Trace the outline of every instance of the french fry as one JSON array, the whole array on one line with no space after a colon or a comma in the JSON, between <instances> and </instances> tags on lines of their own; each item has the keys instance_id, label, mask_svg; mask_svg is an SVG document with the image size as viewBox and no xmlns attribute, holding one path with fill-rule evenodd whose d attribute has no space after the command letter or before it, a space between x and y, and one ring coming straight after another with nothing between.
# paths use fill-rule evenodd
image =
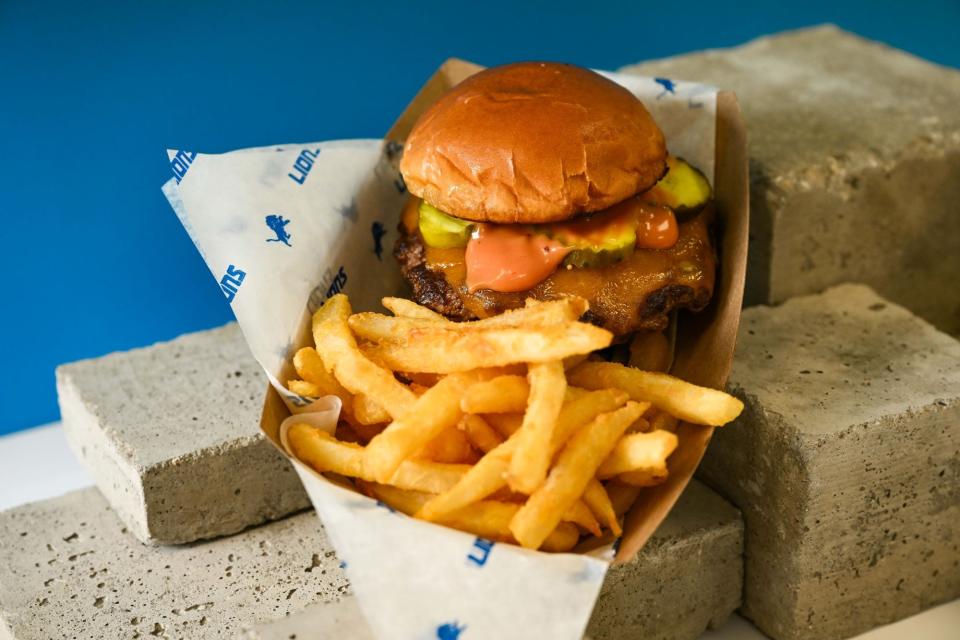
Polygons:
<instances>
[{"instance_id":1,"label":"french fry","mask_svg":"<svg viewBox=\"0 0 960 640\"><path fill-rule=\"evenodd\" d=\"M390 311L396 316L401 317L449 323L450 321L442 315L430 309L411 300L393 297L384 297L381 301L382 305Z\"/></svg>"},{"instance_id":2,"label":"french fry","mask_svg":"<svg viewBox=\"0 0 960 640\"><path fill-rule=\"evenodd\" d=\"M537 363L563 359L569 356L588 352L609 346L613 335L606 330L584 323L576 322L531 328L502 328L479 331L463 331L439 327L433 322L421 322L422 326L407 333L405 339L391 339L365 347L364 352L371 358L382 362L393 371L414 371L419 369L432 373L453 373L520 363Z\"/></svg>"},{"instance_id":3,"label":"french fry","mask_svg":"<svg viewBox=\"0 0 960 640\"><path fill-rule=\"evenodd\" d=\"M641 487L614 480L607 483L605 487L616 514L618 518L622 517L630 508L636 500L641 490Z\"/></svg>"},{"instance_id":4,"label":"french fry","mask_svg":"<svg viewBox=\"0 0 960 640\"><path fill-rule=\"evenodd\" d=\"M471 445L475 448L486 453L492 450L504 441L504 437L485 420L478 415L472 414L467 414L462 417L458 426L465 434Z\"/></svg>"},{"instance_id":5,"label":"french fry","mask_svg":"<svg viewBox=\"0 0 960 640\"><path fill-rule=\"evenodd\" d=\"M667 459L677 446L678 440L675 434L665 431L655 431L647 433L636 433L623 436L597 470L597 478L606 479L617 475L637 471L643 471L661 475L665 475L667 467L666 463Z\"/></svg>"},{"instance_id":6,"label":"french fry","mask_svg":"<svg viewBox=\"0 0 960 640\"><path fill-rule=\"evenodd\" d=\"M715 426L721 426L735 419L743 409L743 403L738 399L721 391L698 386L666 374L633 369L616 363L585 362L568 373L568 383L590 389L607 388L620 388L629 393L632 400L646 401L680 419L691 423Z\"/></svg>"},{"instance_id":7,"label":"french fry","mask_svg":"<svg viewBox=\"0 0 960 640\"><path fill-rule=\"evenodd\" d=\"M664 411L656 411L649 421L649 428L646 430L659 430L672 432L676 432L678 424L677 418Z\"/></svg>"},{"instance_id":8,"label":"french fry","mask_svg":"<svg viewBox=\"0 0 960 640\"><path fill-rule=\"evenodd\" d=\"M593 513L583 500L577 500L564 512L561 521L571 522L594 535L599 536L602 534L599 523Z\"/></svg>"},{"instance_id":9,"label":"french fry","mask_svg":"<svg viewBox=\"0 0 960 640\"><path fill-rule=\"evenodd\" d=\"M510 458L516 445L516 438L511 438L488 453L467 471L462 479L454 486L436 496L426 503L417 515L421 519L435 521L447 514L463 508L470 504L484 499L506 486L506 477L509 467Z\"/></svg>"},{"instance_id":10,"label":"french fry","mask_svg":"<svg viewBox=\"0 0 960 640\"><path fill-rule=\"evenodd\" d=\"M507 311L495 316L479 320L453 323L432 311L415 303L395 298L383 298L382 304L397 315L392 317L382 314L369 312L353 314L349 319L350 326L357 336L371 341L406 340L418 335L421 329L449 328L460 332L485 331L495 329L541 327L551 325L574 323L587 309L588 305L584 299L572 297L546 302L527 301L533 303L521 308Z\"/></svg>"},{"instance_id":11,"label":"french fry","mask_svg":"<svg viewBox=\"0 0 960 640\"><path fill-rule=\"evenodd\" d=\"M440 462L473 464L478 461L479 457L473 449L465 433L453 425L443 431L431 440L418 451L413 457Z\"/></svg>"},{"instance_id":12,"label":"french fry","mask_svg":"<svg viewBox=\"0 0 960 640\"><path fill-rule=\"evenodd\" d=\"M626 472L617 476L617 480L625 484L632 485L638 487L648 487L655 486L662 483L666 480L668 473L666 467L660 469L638 470Z\"/></svg>"},{"instance_id":13,"label":"french fry","mask_svg":"<svg viewBox=\"0 0 960 640\"><path fill-rule=\"evenodd\" d=\"M630 367L652 372L665 372L669 370L672 358L670 341L665 332L637 331L629 347L629 363Z\"/></svg>"},{"instance_id":14,"label":"french fry","mask_svg":"<svg viewBox=\"0 0 960 640\"><path fill-rule=\"evenodd\" d=\"M374 399L395 419L407 413L417 400L415 394L397 380L391 372L375 364L360 351L347 323L351 308L345 295L337 294L329 299L313 316L313 332L316 348L324 363L331 363L332 372L338 381L352 393L365 395Z\"/></svg>"},{"instance_id":15,"label":"french fry","mask_svg":"<svg viewBox=\"0 0 960 640\"><path fill-rule=\"evenodd\" d=\"M363 447L353 443L342 442L325 432L302 423L296 423L289 428L287 435L292 452L296 458L304 462L320 473L335 473L345 476L369 480L373 479L363 473ZM436 493L443 492L457 484L461 477L470 469L470 465L440 463L421 460L409 460L402 463L393 476L389 479L389 483L401 488Z\"/></svg>"},{"instance_id":16,"label":"french fry","mask_svg":"<svg viewBox=\"0 0 960 640\"><path fill-rule=\"evenodd\" d=\"M385 429L385 424L373 424L369 425L354 421L351 426L363 443L367 443L380 433Z\"/></svg>"},{"instance_id":17,"label":"french fry","mask_svg":"<svg viewBox=\"0 0 960 640\"><path fill-rule=\"evenodd\" d=\"M517 444L518 433L482 457L479 462L469 469L460 482L431 500L417 516L423 519L435 520L446 514L488 497L506 486L511 457ZM627 394L617 390L603 390L585 394L565 404L560 412L550 446L551 457L569 438L578 428L594 419L599 414L616 410L627 401ZM495 414L488 417L505 416L513 414Z\"/></svg>"},{"instance_id":18,"label":"french fry","mask_svg":"<svg viewBox=\"0 0 960 640\"><path fill-rule=\"evenodd\" d=\"M309 381L296 379L292 379L287 382L287 387L291 392L303 397L314 398L318 398L326 394L321 391L318 386Z\"/></svg>"},{"instance_id":19,"label":"french fry","mask_svg":"<svg viewBox=\"0 0 960 640\"><path fill-rule=\"evenodd\" d=\"M546 363L530 364L528 378L530 391L523 422L517 437L517 443L511 459L508 481L512 490L521 493L530 494L545 480L551 458L551 443L564 399L566 384L562 362L557 361Z\"/></svg>"},{"instance_id":20,"label":"french fry","mask_svg":"<svg viewBox=\"0 0 960 640\"><path fill-rule=\"evenodd\" d=\"M583 493L599 465L609 454L628 426L646 410L647 405L631 401L616 411L601 414L574 434L563 448L545 483L533 493L510 522L510 529L521 546L534 549L539 548L550 532L556 528L565 512Z\"/></svg>"},{"instance_id":21,"label":"french fry","mask_svg":"<svg viewBox=\"0 0 960 640\"><path fill-rule=\"evenodd\" d=\"M315 384L321 391L322 395L336 395L342 397L350 395L347 391L326 368L319 353L313 347L305 347L298 350L294 356L293 363L298 375L305 380Z\"/></svg>"},{"instance_id":22,"label":"french fry","mask_svg":"<svg viewBox=\"0 0 960 640\"><path fill-rule=\"evenodd\" d=\"M509 414L485 414L483 417L494 429L500 433L503 438L510 438L521 426L523 417L521 413L511 413Z\"/></svg>"},{"instance_id":23,"label":"french fry","mask_svg":"<svg viewBox=\"0 0 960 640\"><path fill-rule=\"evenodd\" d=\"M503 375L471 386L464 395L461 401L461 410L467 413L523 413L526 409L530 387L525 377L517 375Z\"/></svg>"},{"instance_id":24,"label":"french fry","mask_svg":"<svg viewBox=\"0 0 960 640\"><path fill-rule=\"evenodd\" d=\"M477 381L476 374L459 374L446 377L417 399L409 412L393 422L380 434L370 441L364 452L364 468L367 475L377 482L386 483L402 462L410 457L445 429L455 426L461 417L460 400L469 385Z\"/></svg>"},{"instance_id":25,"label":"french fry","mask_svg":"<svg viewBox=\"0 0 960 640\"><path fill-rule=\"evenodd\" d=\"M382 424L390 421L391 417L389 413L379 404L363 394L359 394L353 397L353 410L356 421L364 425Z\"/></svg>"},{"instance_id":26,"label":"french fry","mask_svg":"<svg viewBox=\"0 0 960 640\"><path fill-rule=\"evenodd\" d=\"M615 536L619 536L622 532L617 516L610 498L602 483L594 477L590 479L581 499L591 511L598 521L608 528Z\"/></svg>"},{"instance_id":27,"label":"french fry","mask_svg":"<svg viewBox=\"0 0 960 640\"><path fill-rule=\"evenodd\" d=\"M520 508L517 504L494 501L481 501L444 517L442 524L494 541L515 542L509 528L509 522ZM399 489L393 486L373 483L363 483L362 487L366 493L400 512L411 515L417 512L430 496L426 493ZM555 531L544 541L543 548L549 551L567 551L575 545L579 537L576 526L568 522L561 522Z\"/></svg>"}]
</instances>

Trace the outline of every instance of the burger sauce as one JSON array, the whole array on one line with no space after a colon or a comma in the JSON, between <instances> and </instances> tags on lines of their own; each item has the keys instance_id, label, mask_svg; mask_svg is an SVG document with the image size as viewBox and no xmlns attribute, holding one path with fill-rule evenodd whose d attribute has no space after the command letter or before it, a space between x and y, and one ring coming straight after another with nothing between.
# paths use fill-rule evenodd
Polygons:
<instances>
[{"instance_id":1,"label":"burger sauce","mask_svg":"<svg viewBox=\"0 0 960 640\"><path fill-rule=\"evenodd\" d=\"M481 225L468 242L465 253L466 273L466 284L470 292L484 288L502 292L515 292L529 289L548 277L572 249L541 234L525 232L493 225Z\"/></svg>"}]
</instances>

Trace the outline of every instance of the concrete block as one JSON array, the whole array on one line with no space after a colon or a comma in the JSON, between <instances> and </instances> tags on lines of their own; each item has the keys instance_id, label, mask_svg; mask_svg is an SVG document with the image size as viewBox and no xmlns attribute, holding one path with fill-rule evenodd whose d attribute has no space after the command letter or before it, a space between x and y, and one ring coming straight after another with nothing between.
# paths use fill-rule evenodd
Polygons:
<instances>
[{"instance_id":1,"label":"concrete block","mask_svg":"<svg viewBox=\"0 0 960 640\"><path fill-rule=\"evenodd\" d=\"M900 307L884 300L864 285L841 285L818 295L795 298L778 307L755 307L744 310L730 388L746 402L745 412L735 423L716 431L698 475L742 509L746 526L746 577L742 612L773 638L815 640L847 637L960 596L960 343Z\"/></svg>"},{"instance_id":2,"label":"concrete block","mask_svg":"<svg viewBox=\"0 0 960 640\"><path fill-rule=\"evenodd\" d=\"M736 91L745 116L750 142L751 168L751 240L746 293L746 304L778 303L796 295L815 293L840 282L857 281L869 284L883 296L906 307L948 333L960 333L960 236L956 225L960 187L960 73L829 26L764 37L740 47L696 53L632 66L626 72L710 82Z\"/></svg>"},{"instance_id":3,"label":"concrete block","mask_svg":"<svg viewBox=\"0 0 960 640\"><path fill-rule=\"evenodd\" d=\"M292 467L261 434L258 427L266 378L250 353L236 324L216 329L187 335L167 343L61 366L57 370L57 386L63 424L70 446L93 476L96 483L133 534L146 543L183 543L232 533L309 507L309 501Z\"/></svg>"},{"instance_id":4,"label":"concrete block","mask_svg":"<svg viewBox=\"0 0 960 640\"><path fill-rule=\"evenodd\" d=\"M74 638L128 639L167 638L216 639L237 638L244 627L260 621L279 619L312 603L337 602L348 593L348 582L314 512L303 513L226 538L183 546L153 547L142 545L113 513L104 497L93 488L0 513L0 636L20 640L46 640Z\"/></svg>"},{"instance_id":5,"label":"concrete block","mask_svg":"<svg viewBox=\"0 0 960 640\"><path fill-rule=\"evenodd\" d=\"M303 513L226 538L181 546L152 547L141 545L111 510L99 491L90 489L0 513L0 638L19 640L71 638L234 638L243 635L265 639L299 637L368 640L372 637L314 512ZM723 622L738 605L742 586L743 525L738 511L695 480L659 531L633 563L610 571L588 631L591 638L694 640L709 626Z\"/></svg>"},{"instance_id":6,"label":"concrete block","mask_svg":"<svg viewBox=\"0 0 960 640\"><path fill-rule=\"evenodd\" d=\"M608 574L587 631L587 638L594 640L692 640L699 637L706 629L721 625L739 605L742 581L743 524L737 510L702 484L693 481L669 516L644 549L631 563L612 568ZM345 638L352 640L372 640L372 634L362 621L359 608L351 597L335 605L316 605L282 620L254 626L247 634L253 640L285 640L292 637ZM332 635L335 629L351 629L350 636Z\"/></svg>"},{"instance_id":7,"label":"concrete block","mask_svg":"<svg viewBox=\"0 0 960 640\"><path fill-rule=\"evenodd\" d=\"M692 640L700 637L706 629L719 627L740 604L743 580L743 523L737 510L715 493L697 481L692 481L668 517L633 562L612 567L608 573L587 630L588 637L593 640Z\"/></svg>"}]
</instances>

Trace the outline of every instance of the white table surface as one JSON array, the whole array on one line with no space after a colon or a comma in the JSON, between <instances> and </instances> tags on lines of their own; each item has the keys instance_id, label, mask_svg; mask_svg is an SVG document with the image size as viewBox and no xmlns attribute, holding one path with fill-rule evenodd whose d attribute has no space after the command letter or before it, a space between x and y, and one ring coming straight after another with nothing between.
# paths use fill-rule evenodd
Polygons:
<instances>
[{"instance_id":1,"label":"white table surface","mask_svg":"<svg viewBox=\"0 0 960 640\"><path fill-rule=\"evenodd\" d=\"M57 496L70 491L92 485L92 479L76 460L66 443L60 424L54 423L13 434L0 437L0 511L27 503ZM918 640L960 640L960 599L892 624L880 627L858 637L858 640L900 640L907 638ZM762 640L766 637L750 623L735 614L721 629L705 633L701 640Z\"/></svg>"}]
</instances>

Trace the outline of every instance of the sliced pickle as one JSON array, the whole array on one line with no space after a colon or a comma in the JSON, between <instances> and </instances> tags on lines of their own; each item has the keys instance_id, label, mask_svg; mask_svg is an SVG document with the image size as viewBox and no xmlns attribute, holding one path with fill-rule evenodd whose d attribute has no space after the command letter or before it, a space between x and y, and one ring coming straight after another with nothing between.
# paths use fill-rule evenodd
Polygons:
<instances>
[{"instance_id":1,"label":"sliced pickle","mask_svg":"<svg viewBox=\"0 0 960 640\"><path fill-rule=\"evenodd\" d=\"M625 202L606 212L568 222L544 226L543 230L550 237L573 249L564 260L563 265L577 268L606 266L627 258L635 249L637 238L637 220L629 203Z\"/></svg>"},{"instance_id":2,"label":"sliced pickle","mask_svg":"<svg viewBox=\"0 0 960 640\"><path fill-rule=\"evenodd\" d=\"M667 159L668 173L653 187L639 196L642 200L653 204L664 205L669 207L679 214L692 214L700 210L709 200L711 196L711 189L708 181L701 172L682 159L669 155Z\"/></svg>"},{"instance_id":3,"label":"sliced pickle","mask_svg":"<svg viewBox=\"0 0 960 640\"><path fill-rule=\"evenodd\" d=\"M453 248L466 246L470 236L472 223L449 215L436 208L425 201L421 201L418 209L419 213L419 220L418 224L420 232L426 244L436 248Z\"/></svg>"}]
</instances>

